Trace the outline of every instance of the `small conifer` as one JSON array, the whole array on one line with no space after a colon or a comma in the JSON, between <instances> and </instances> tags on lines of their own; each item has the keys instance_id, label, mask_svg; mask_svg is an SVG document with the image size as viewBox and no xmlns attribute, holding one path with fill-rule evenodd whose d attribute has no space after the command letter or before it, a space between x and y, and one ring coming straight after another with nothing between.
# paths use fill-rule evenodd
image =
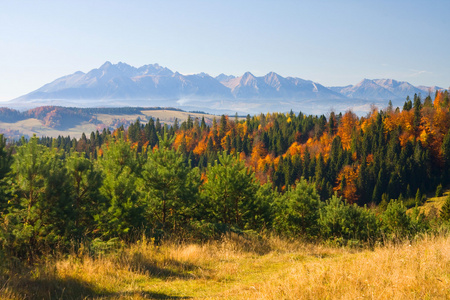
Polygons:
<instances>
[{"instance_id":1,"label":"small conifer","mask_svg":"<svg viewBox=\"0 0 450 300\"><path fill-rule=\"evenodd\" d=\"M442 207L440 213L440 218L441 218L446 221L449 221L450 219L450 194L449 195L446 199L443 206Z\"/></svg>"}]
</instances>

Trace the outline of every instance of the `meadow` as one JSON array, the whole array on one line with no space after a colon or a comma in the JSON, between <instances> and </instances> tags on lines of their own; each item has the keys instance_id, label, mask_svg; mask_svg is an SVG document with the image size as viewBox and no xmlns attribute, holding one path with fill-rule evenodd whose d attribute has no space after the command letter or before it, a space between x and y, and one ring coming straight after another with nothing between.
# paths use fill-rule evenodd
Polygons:
<instances>
[{"instance_id":1,"label":"meadow","mask_svg":"<svg viewBox=\"0 0 450 300\"><path fill-rule=\"evenodd\" d=\"M115 128L121 125L125 126L139 119L144 122L148 122L152 118L156 120L158 118L163 124L173 125L176 118L180 122L185 120L190 116L194 118L204 118L210 123L214 117L213 115L198 113L193 113L177 110L142 108L127 112L125 107L121 113L120 109L113 109L109 112L105 109L96 109L99 111L90 111L86 108L81 110L90 116L86 120L68 117L64 115L66 108L56 107L42 107L31 110L25 113L31 112L28 117L24 117L18 120L7 120L8 109L3 114L0 107L0 133L4 133L8 137L18 139L23 135L30 137L34 135L41 137L43 136L48 137L68 136L79 139L83 133L88 134L104 128ZM64 119L66 126L56 126L52 119ZM42 113L36 117L33 112L40 109L47 109L49 112Z\"/></svg>"},{"instance_id":2,"label":"meadow","mask_svg":"<svg viewBox=\"0 0 450 300\"><path fill-rule=\"evenodd\" d=\"M359 248L341 247L288 240L273 236L259 238L229 234L221 240L202 243L178 243L167 241L157 246L152 240L143 239L129 246L115 248L108 253L89 254L85 249L67 256L43 259L31 267L18 267L13 271L2 275L0 289L0 299L448 299L450 295L450 238L445 235L421 237L415 241Z\"/></svg>"}]
</instances>

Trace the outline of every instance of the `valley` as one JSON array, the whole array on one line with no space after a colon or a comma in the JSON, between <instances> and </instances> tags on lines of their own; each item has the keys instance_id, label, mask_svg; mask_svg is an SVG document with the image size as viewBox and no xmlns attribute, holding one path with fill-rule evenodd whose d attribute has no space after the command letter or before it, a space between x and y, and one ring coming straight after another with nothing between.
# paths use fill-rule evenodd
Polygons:
<instances>
[{"instance_id":1,"label":"valley","mask_svg":"<svg viewBox=\"0 0 450 300\"><path fill-rule=\"evenodd\" d=\"M87 135L98 130L101 131L105 128L112 130L122 125L126 126L139 119L142 122L147 123L151 118L155 120L159 119L162 124L173 125L176 119L180 122L185 121L190 115L192 119L204 117L206 123L211 123L215 115L193 112L188 112L176 109L166 108L146 108L142 107L128 108L68 108L62 107L48 106L46 107L40 107L23 112L7 109L0 109L0 133L4 134L6 137L18 140L21 136L30 137L34 135L40 137L44 136L49 137L68 136L79 139L84 132Z\"/></svg>"}]
</instances>

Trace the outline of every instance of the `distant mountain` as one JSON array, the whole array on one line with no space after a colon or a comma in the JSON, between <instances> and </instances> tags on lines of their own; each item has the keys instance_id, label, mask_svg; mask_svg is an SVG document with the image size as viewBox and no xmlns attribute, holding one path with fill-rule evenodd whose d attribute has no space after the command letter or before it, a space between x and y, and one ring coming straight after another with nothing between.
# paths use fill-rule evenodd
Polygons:
<instances>
[{"instance_id":1,"label":"distant mountain","mask_svg":"<svg viewBox=\"0 0 450 300\"><path fill-rule=\"evenodd\" d=\"M227 81L236 77L237 76L232 75L228 75L221 73L221 74L215 77L215 79L219 81L219 82L223 82Z\"/></svg>"},{"instance_id":2,"label":"distant mountain","mask_svg":"<svg viewBox=\"0 0 450 300\"><path fill-rule=\"evenodd\" d=\"M139 68L135 68L124 63L113 64L106 62L99 69L94 69L87 73L79 72L66 76L60 78L34 91L15 100L19 101L23 101L35 99L62 99L66 100L79 99L170 99L177 99L181 97L192 96L210 96L231 97L229 90L212 77L203 74L186 76L155 64L153 65L146 65Z\"/></svg>"},{"instance_id":3,"label":"distant mountain","mask_svg":"<svg viewBox=\"0 0 450 300\"><path fill-rule=\"evenodd\" d=\"M350 98L365 99L387 99L398 98L394 94L387 89L379 85L373 80L365 79L355 85L346 87L338 92Z\"/></svg>"},{"instance_id":4,"label":"distant mountain","mask_svg":"<svg viewBox=\"0 0 450 300\"><path fill-rule=\"evenodd\" d=\"M444 88L437 86L430 86L432 87L426 86L417 86L418 89L422 91L422 93L427 95L429 94L433 94L438 90L444 90Z\"/></svg>"},{"instance_id":5,"label":"distant mountain","mask_svg":"<svg viewBox=\"0 0 450 300\"><path fill-rule=\"evenodd\" d=\"M393 100L398 99L405 100L407 96L413 97L415 93L417 95L426 93L427 95L430 90L433 94L437 90L442 89L439 87L414 86L407 82L403 81L399 81L392 79L365 79L355 85L350 85L342 87L328 87L332 90L350 98L365 99L369 100L372 99L386 99Z\"/></svg>"},{"instance_id":6,"label":"distant mountain","mask_svg":"<svg viewBox=\"0 0 450 300\"><path fill-rule=\"evenodd\" d=\"M296 99L312 99L321 98L334 99L336 98L341 99L346 98L341 95L326 88L320 84L298 78L289 77L285 78L273 72L271 72L262 77L255 77L251 72L247 72L240 77L231 78L229 81L222 81L223 85L229 88L236 99L283 99L287 100Z\"/></svg>"},{"instance_id":7,"label":"distant mountain","mask_svg":"<svg viewBox=\"0 0 450 300\"><path fill-rule=\"evenodd\" d=\"M404 99L408 96L412 97L415 94L419 94L423 92L423 91L407 82L402 81L398 81L391 79L376 79L378 80L373 80L375 83L391 92L394 95L398 98Z\"/></svg>"},{"instance_id":8,"label":"distant mountain","mask_svg":"<svg viewBox=\"0 0 450 300\"><path fill-rule=\"evenodd\" d=\"M273 72L263 77L256 77L249 72L239 77L222 74L214 78L205 73L190 75L183 75L157 65L146 65L139 68L135 68L124 63L113 64L106 62L102 66L87 73L79 72L58 79L44 86L37 90L14 100L23 101L35 99L63 99L67 100L80 99L115 99L130 100L137 99L141 100L150 99L162 100L166 99L175 100L186 98L235 99L243 100L250 99L296 99L301 100L307 98L343 98L343 96L330 90L319 84L314 82L292 77L285 78Z\"/></svg>"},{"instance_id":9,"label":"distant mountain","mask_svg":"<svg viewBox=\"0 0 450 300\"><path fill-rule=\"evenodd\" d=\"M323 113L331 109L340 110L352 109L363 112L368 110L371 104L385 106L388 100L404 101L407 95L411 97L416 93L426 93L439 87L416 87L406 82L402 82L391 79L365 79L358 84L339 87L327 87L315 82L298 78L281 76L277 73L271 72L264 76L258 77L249 72L239 76L221 74L214 78L205 73L185 75L170 70L157 64L151 64L136 68L120 61L117 65L106 61L102 66L85 73L79 71L57 79L30 93L10 101L7 106L18 108L28 108L46 105L58 105L80 107L155 106L170 106L190 110L201 110L216 113L229 112L254 113L272 111L288 111L292 109L312 113Z\"/></svg>"}]
</instances>

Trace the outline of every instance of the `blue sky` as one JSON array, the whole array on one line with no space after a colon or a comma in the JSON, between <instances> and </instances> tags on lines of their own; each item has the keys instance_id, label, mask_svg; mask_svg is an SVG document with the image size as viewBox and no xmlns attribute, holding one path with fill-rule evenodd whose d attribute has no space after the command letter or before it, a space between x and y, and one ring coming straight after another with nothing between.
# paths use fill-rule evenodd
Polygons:
<instances>
[{"instance_id":1,"label":"blue sky","mask_svg":"<svg viewBox=\"0 0 450 300\"><path fill-rule=\"evenodd\" d=\"M30 92L57 78L80 70L86 72L101 65L107 60L116 63L121 61L137 67L146 64L156 63L184 74L204 72L214 76L222 73L240 75L247 71L259 76L274 71L283 76L293 76L315 81L327 86L355 84L364 78L392 78L418 85L436 85L448 88L450 84L450 1L279 1L213 1L117 1L113 0L103 1L14 1L0 0L0 100L9 100Z\"/></svg>"}]
</instances>

